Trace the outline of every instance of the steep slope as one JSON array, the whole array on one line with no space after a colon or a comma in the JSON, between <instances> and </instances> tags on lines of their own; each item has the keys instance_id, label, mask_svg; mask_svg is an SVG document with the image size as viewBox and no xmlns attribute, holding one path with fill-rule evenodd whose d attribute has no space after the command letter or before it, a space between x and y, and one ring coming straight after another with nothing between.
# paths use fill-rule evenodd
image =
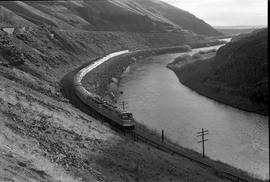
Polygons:
<instances>
[{"instance_id":1,"label":"steep slope","mask_svg":"<svg viewBox=\"0 0 270 182\"><path fill-rule=\"evenodd\" d=\"M37 2L32 1L16 2L0 2L2 6L0 13L4 26L26 26L26 29L15 30L14 35L8 35L0 30L0 153L0 181L64 181L175 181L226 181L218 172L210 170L187 159L160 151L141 143L135 142L124 137L110 128L107 124L95 118L94 114L88 110L89 116L76 108L65 98L61 91L60 80L66 75L84 64L92 62L98 57L116 51L124 49L136 50L155 47L181 45L188 43L193 44L204 41L201 37L188 33L181 32L166 33L168 26L175 26L145 17L161 26L156 30L165 32L148 33L119 32L119 30L133 30L137 25L144 26L134 9L128 9L127 13L135 16L134 25L130 22L129 27L120 21L116 26L115 22L103 17L99 12L110 12L111 5L106 1L73 1ZM115 32L105 31L82 31L85 30L106 30L102 27L108 24L114 27ZM120 6L114 6L114 11L119 11L121 15L125 15L121 10ZM85 7L86 17L80 15ZM87 13L93 13L98 16L87 16ZM45 24L53 27L37 26ZM152 31L151 27L142 31ZM101 7L100 2L104 2ZM93 17L95 21L90 20Z\"/></svg>"},{"instance_id":2,"label":"steep slope","mask_svg":"<svg viewBox=\"0 0 270 182\"><path fill-rule=\"evenodd\" d=\"M202 94L227 104L246 110L263 114L268 115L268 57L267 46L268 48L267 40L268 34L266 29L257 30L248 35L242 36L222 47L218 50L216 56L210 59L193 62L179 69L174 69L178 76L181 82Z\"/></svg>"},{"instance_id":3,"label":"steep slope","mask_svg":"<svg viewBox=\"0 0 270 182\"><path fill-rule=\"evenodd\" d=\"M37 25L44 24L59 28L72 30L73 29L108 31L121 31L144 32L168 32L172 31L181 32L184 30L188 30L197 34L210 35L208 36L222 35L209 25L188 12L182 10L165 3L158 0L82 0L80 1L16 1L10 2L6 1L0 2L0 5L14 13L13 17L18 16Z\"/></svg>"},{"instance_id":4,"label":"steep slope","mask_svg":"<svg viewBox=\"0 0 270 182\"><path fill-rule=\"evenodd\" d=\"M99 56L123 49L139 49L148 48L151 44L137 34L129 34L125 32L101 32L50 30L40 27L36 27L28 30L15 32L13 36L0 35L0 153L0 181L19 181L23 182L34 181L59 181L152 181L225 181L218 174L187 159L166 153L126 138L113 130L106 124L82 112L76 108L65 98L60 90L60 81L66 74L84 64L89 63Z\"/></svg>"},{"instance_id":5,"label":"steep slope","mask_svg":"<svg viewBox=\"0 0 270 182\"><path fill-rule=\"evenodd\" d=\"M186 30L189 30L195 33L200 34L211 36L216 36L221 35L223 34L219 32L202 20L193 15L188 12L175 7L159 0L146 0L148 1L142 0L134 0L137 2L142 5L147 9L152 12L156 14L158 14L174 23L175 24Z\"/></svg>"}]
</instances>

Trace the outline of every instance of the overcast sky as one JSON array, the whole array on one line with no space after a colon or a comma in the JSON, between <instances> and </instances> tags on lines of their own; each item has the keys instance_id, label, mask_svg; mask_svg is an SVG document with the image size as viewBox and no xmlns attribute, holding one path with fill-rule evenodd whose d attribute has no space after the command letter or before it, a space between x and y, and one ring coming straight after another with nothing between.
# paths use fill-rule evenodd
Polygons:
<instances>
[{"instance_id":1,"label":"overcast sky","mask_svg":"<svg viewBox=\"0 0 270 182\"><path fill-rule=\"evenodd\" d=\"M168 3L173 5L189 12L213 26L217 26L240 25L267 25L267 0L161 0Z\"/></svg>"}]
</instances>

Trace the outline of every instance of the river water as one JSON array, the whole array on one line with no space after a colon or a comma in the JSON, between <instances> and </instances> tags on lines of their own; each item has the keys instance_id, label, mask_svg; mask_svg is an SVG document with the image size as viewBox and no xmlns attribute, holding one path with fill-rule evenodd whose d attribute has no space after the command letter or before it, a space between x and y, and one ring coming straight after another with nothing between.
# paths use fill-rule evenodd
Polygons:
<instances>
[{"instance_id":1,"label":"river water","mask_svg":"<svg viewBox=\"0 0 270 182\"><path fill-rule=\"evenodd\" d=\"M175 54L170 54L162 55L146 58L131 65L124 74L121 81L120 88L123 93L117 102L127 101L127 109L133 113L136 120L144 124L148 127L159 132L163 129L166 136L173 141L184 147L192 149L198 152L202 152L201 144L196 143L200 139L195 136L202 128L209 129L209 134L205 137L209 139L205 145L205 152L207 156L213 159L218 160L242 169L259 178L264 179L269 179L269 142L268 117L256 114L245 112L219 103L200 95L181 84L175 74L165 66L177 57L186 53L179 53ZM187 54L193 54L201 50L217 48L221 46L213 46L211 47L194 49Z\"/></svg>"}]
</instances>

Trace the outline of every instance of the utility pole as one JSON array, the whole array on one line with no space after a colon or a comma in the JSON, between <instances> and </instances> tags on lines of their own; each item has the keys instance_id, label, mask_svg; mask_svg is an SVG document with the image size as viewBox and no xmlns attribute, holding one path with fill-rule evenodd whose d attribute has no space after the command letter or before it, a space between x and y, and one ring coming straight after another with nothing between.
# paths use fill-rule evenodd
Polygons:
<instances>
[{"instance_id":1,"label":"utility pole","mask_svg":"<svg viewBox=\"0 0 270 182\"><path fill-rule=\"evenodd\" d=\"M121 103L123 110L125 110L127 103L126 101L122 101Z\"/></svg>"},{"instance_id":2,"label":"utility pole","mask_svg":"<svg viewBox=\"0 0 270 182\"><path fill-rule=\"evenodd\" d=\"M207 139L205 139L204 136L209 134L208 130L204 130L204 128L201 128L203 129L199 132L197 132L197 136L195 137L201 137L201 141L196 142L198 143L202 143L203 159L205 156L205 149L204 142L209 140Z\"/></svg>"},{"instance_id":3,"label":"utility pole","mask_svg":"<svg viewBox=\"0 0 270 182\"><path fill-rule=\"evenodd\" d=\"M164 143L164 130L162 130L162 143Z\"/></svg>"}]
</instances>

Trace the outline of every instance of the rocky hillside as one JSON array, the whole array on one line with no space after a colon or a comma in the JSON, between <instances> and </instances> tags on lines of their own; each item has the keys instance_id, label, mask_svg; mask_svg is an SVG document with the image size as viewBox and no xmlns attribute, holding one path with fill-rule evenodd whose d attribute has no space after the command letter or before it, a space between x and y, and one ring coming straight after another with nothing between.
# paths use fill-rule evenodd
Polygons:
<instances>
[{"instance_id":1,"label":"rocky hillside","mask_svg":"<svg viewBox=\"0 0 270 182\"><path fill-rule=\"evenodd\" d=\"M62 29L77 30L119 31L146 32L180 32L185 31L211 36L222 35L208 24L189 13L158 0L83 0L73 1L69 1L4 1L0 2L1 9L0 14L2 21L8 24L15 25L31 26L44 24Z\"/></svg>"},{"instance_id":2,"label":"rocky hillside","mask_svg":"<svg viewBox=\"0 0 270 182\"><path fill-rule=\"evenodd\" d=\"M51 5L50 8L57 8L58 15L46 15L26 3L17 2L6 2L6 6L1 8L0 13L4 13L2 25L26 26L26 28L16 29L12 35L0 30L0 154L0 181L19 181L23 182L34 181L120 181L220 181L224 181L216 172L205 168L184 158L170 155L140 143L134 142L114 131L107 124L84 113L72 105L62 94L60 84L63 77L83 64L93 61L97 57L116 51L126 49L132 50L166 46L180 45L204 40L199 37L179 32L169 33L150 33L94 31L82 31L58 18L62 9L55 5ZM62 28L39 26L37 19ZM13 13L24 12L24 15L18 16ZM66 18L64 12L62 19ZM44 8L41 1L40 6ZM9 3L15 6L8 6ZM16 7L16 10L9 10Z\"/></svg>"},{"instance_id":3,"label":"rocky hillside","mask_svg":"<svg viewBox=\"0 0 270 182\"><path fill-rule=\"evenodd\" d=\"M81 181L193 181L226 181L217 171L206 168L185 158L163 152L142 143L134 142L115 131L107 123L102 121L87 109L89 115L78 109L67 100L63 94L60 84L66 75L84 64L92 62L96 58L115 51L126 49L133 50L189 44L206 43L204 38L188 31L183 31L181 26L164 17L144 8L143 2L139 6L139 1L93 0L71 1L4 1L0 1L0 26L20 27L10 34L0 29L0 162L0 181L18 181L22 182L35 181ZM116 31L97 31L99 30L118 30Z\"/></svg>"},{"instance_id":4,"label":"rocky hillside","mask_svg":"<svg viewBox=\"0 0 270 182\"><path fill-rule=\"evenodd\" d=\"M170 5L166 3L159 0L135 0L140 4L141 4L147 9L150 11L158 14L169 20L175 24L181 27L182 29L189 30L195 33L200 34L211 36L214 36L221 35L223 34L217 31L207 23L186 11L183 10Z\"/></svg>"},{"instance_id":5,"label":"rocky hillside","mask_svg":"<svg viewBox=\"0 0 270 182\"><path fill-rule=\"evenodd\" d=\"M249 111L256 112L262 114L268 115L268 55L267 48L268 46L267 41L268 37L267 28L258 30L244 36L240 36L233 39L233 41L222 47L218 50L216 56L206 61L197 61L191 64L188 64L182 68L175 70L181 81L188 86L202 94L227 104Z\"/></svg>"}]
</instances>

